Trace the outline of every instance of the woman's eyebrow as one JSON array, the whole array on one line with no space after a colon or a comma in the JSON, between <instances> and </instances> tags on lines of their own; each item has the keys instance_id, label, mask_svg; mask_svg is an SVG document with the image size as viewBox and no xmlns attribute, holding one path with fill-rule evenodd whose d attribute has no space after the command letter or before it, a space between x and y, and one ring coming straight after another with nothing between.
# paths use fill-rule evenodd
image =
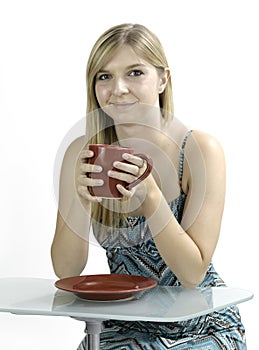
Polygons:
<instances>
[{"instance_id":1,"label":"woman's eyebrow","mask_svg":"<svg viewBox=\"0 0 259 350\"><path fill-rule=\"evenodd\" d=\"M125 66L125 70L128 70L133 69L139 67L143 67L146 65L141 63L137 63L135 64L130 65L126 67ZM107 73L110 71L104 67L105 68L100 69L97 73L98 74L103 73Z\"/></svg>"},{"instance_id":2,"label":"woman's eyebrow","mask_svg":"<svg viewBox=\"0 0 259 350\"><path fill-rule=\"evenodd\" d=\"M135 63L137 64L133 64L125 68L127 69L131 69L139 67L143 67L146 65L141 63Z\"/></svg>"}]
</instances>

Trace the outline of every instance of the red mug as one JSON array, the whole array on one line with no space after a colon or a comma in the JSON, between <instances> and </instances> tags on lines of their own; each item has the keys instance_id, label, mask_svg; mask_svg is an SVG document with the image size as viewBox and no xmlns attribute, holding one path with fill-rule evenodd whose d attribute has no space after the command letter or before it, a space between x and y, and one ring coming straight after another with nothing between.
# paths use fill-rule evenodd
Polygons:
<instances>
[{"instance_id":1,"label":"red mug","mask_svg":"<svg viewBox=\"0 0 259 350\"><path fill-rule=\"evenodd\" d=\"M86 160L90 164L98 165L102 167L102 172L98 173L91 172L86 175L90 178L97 179L102 179L104 183L102 186L88 186L89 193L93 196L105 198L121 198L122 194L118 190L116 186L118 184L122 185L129 190L138 184L146 178L151 172L153 167L153 163L151 157L143 153L139 153L135 154L133 149L128 147L123 147L118 145L100 144L89 144L89 150L93 151L94 155ZM116 161L124 162L128 162L121 157L125 153L133 154L145 160L146 160L147 166L145 172L141 176L131 183L127 183L121 180L115 179L108 176L107 172L110 170L114 170L118 171L120 170L114 168L112 164Z\"/></svg>"}]
</instances>

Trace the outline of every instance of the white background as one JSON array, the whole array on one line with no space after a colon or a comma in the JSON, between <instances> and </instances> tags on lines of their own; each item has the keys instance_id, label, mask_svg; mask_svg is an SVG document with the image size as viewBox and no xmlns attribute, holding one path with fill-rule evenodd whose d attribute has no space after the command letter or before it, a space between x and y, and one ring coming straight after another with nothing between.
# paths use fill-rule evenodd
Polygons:
<instances>
[{"instance_id":1,"label":"white background","mask_svg":"<svg viewBox=\"0 0 259 350\"><path fill-rule=\"evenodd\" d=\"M258 99L259 63L258 44L259 29L257 1L248 0L238 1L221 0L169 1L132 1L34 0L0 0L0 158L1 162L0 181L0 206L1 220L0 243L0 277L39 277L55 279L50 260L50 247L54 232L57 207L53 189L53 173L56 154L64 136L85 114L86 97L85 88L85 67L89 52L97 37L110 26L125 22L136 22L144 24L156 33L163 43L172 71L176 117L183 122L213 134L220 140L225 150L227 165L227 195L221 235L214 259L215 266L228 285L252 290L256 294L254 299L239 306L247 332L248 350L258 349L256 313L258 309L257 293L258 289L257 279L258 253L256 237L258 233L258 172L258 130L255 123L259 116ZM0 314L0 348L23 349L75 349L83 336L84 325L70 319ZM104 254L101 248L92 246L89 264L84 273L98 273L107 271Z\"/></svg>"}]
</instances>

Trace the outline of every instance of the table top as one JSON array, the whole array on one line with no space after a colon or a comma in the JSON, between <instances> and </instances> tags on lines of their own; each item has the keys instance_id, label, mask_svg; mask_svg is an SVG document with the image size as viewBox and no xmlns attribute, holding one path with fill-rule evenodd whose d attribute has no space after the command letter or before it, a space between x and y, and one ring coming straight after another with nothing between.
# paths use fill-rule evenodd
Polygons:
<instances>
[{"instance_id":1,"label":"table top","mask_svg":"<svg viewBox=\"0 0 259 350\"><path fill-rule=\"evenodd\" d=\"M60 316L72 317L81 319L88 318L98 319L137 320L159 322L169 322L182 321L222 309L228 306L244 302L253 298L253 292L244 289L228 287L215 287L188 289L182 287L158 286L150 290L140 294L130 300L106 302L87 301L79 298L72 293L59 290L54 286L54 280L38 278L2 278L0 281L0 312L6 312L24 315L37 315Z\"/></svg>"}]
</instances>

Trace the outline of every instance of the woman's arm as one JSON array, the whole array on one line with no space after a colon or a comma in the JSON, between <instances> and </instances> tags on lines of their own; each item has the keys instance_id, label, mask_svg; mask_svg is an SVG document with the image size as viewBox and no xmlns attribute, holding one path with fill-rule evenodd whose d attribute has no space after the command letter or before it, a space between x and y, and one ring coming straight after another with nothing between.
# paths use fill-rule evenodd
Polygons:
<instances>
[{"instance_id":1,"label":"woman's arm","mask_svg":"<svg viewBox=\"0 0 259 350\"><path fill-rule=\"evenodd\" d=\"M51 248L51 254L54 271L59 278L62 278L74 275L79 275L85 267L87 261L88 253L90 221L91 204L85 201L83 206L77 193L75 180L78 174L78 158L81 150L84 145L84 138L82 137L77 139L71 144L67 150L63 160L60 178L59 199L59 206L58 210L55 234Z\"/></svg>"},{"instance_id":2,"label":"woman's arm","mask_svg":"<svg viewBox=\"0 0 259 350\"><path fill-rule=\"evenodd\" d=\"M187 142L185 154L183 185L188 193L182 221L181 225L177 222L160 190L152 177L146 178L147 194L142 206L145 215L148 219L148 223L158 250L168 266L176 275L184 287L195 287L203 280L217 243L219 235L224 205L225 191L225 164L224 155L221 147L217 141L209 135L195 131Z\"/></svg>"},{"instance_id":3,"label":"woman's arm","mask_svg":"<svg viewBox=\"0 0 259 350\"><path fill-rule=\"evenodd\" d=\"M88 241L84 239L76 233L67 225L62 216L58 211L57 218L56 229L54 239L51 248L51 252L52 262L55 273L59 278L63 278L76 275L80 275L84 268L86 264L88 255Z\"/></svg>"}]
</instances>

